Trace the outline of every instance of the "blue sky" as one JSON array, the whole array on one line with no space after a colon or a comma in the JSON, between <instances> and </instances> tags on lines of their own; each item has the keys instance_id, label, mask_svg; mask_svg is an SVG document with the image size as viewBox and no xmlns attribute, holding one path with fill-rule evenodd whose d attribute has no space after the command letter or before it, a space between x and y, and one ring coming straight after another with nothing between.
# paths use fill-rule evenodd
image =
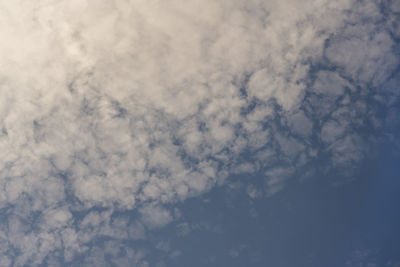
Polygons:
<instances>
[{"instance_id":1,"label":"blue sky","mask_svg":"<svg viewBox=\"0 0 400 267\"><path fill-rule=\"evenodd\" d=\"M211 1L143 0L74 0L0 1L0 266L117 266L160 267L175 266L370 267L400 267L399 168L400 152L400 2L393 0L284 0L277 2L261 0Z\"/></svg>"},{"instance_id":2,"label":"blue sky","mask_svg":"<svg viewBox=\"0 0 400 267\"><path fill-rule=\"evenodd\" d=\"M388 148L381 153L382 161L369 165L364 165L358 174L356 182L337 187L330 186L326 180L314 178L302 184L297 184L270 198L250 201L242 191L217 190L208 196L215 205L201 203L203 199L197 199L186 205L187 220L194 224L206 217L211 219L206 220L222 231L216 233L201 228L179 241L178 246L185 247L181 258L168 264L174 266L265 266L396 266L399 256L398 238L399 234L398 226L400 217L397 211L399 181L397 175L399 170L395 163L399 156L387 156ZM191 263L196 259L196 264ZM176 227L180 229L179 223Z\"/></svg>"}]
</instances>

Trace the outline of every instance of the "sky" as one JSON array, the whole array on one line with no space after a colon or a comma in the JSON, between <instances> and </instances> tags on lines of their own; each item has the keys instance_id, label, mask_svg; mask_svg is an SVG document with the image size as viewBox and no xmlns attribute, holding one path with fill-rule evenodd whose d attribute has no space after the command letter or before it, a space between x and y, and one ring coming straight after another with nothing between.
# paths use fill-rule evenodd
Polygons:
<instances>
[{"instance_id":1,"label":"sky","mask_svg":"<svg viewBox=\"0 0 400 267\"><path fill-rule=\"evenodd\" d=\"M0 0L0 266L132 266L143 267L194 266L347 267L400 267L400 164L400 0L189 0L185 1L169 0Z\"/></svg>"}]
</instances>

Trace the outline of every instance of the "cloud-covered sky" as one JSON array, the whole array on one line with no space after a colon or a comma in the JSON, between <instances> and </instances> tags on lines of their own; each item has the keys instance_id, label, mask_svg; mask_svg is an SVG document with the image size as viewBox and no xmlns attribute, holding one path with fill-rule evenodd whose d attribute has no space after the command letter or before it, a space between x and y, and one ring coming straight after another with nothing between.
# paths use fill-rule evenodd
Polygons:
<instances>
[{"instance_id":1,"label":"cloud-covered sky","mask_svg":"<svg viewBox=\"0 0 400 267\"><path fill-rule=\"evenodd\" d=\"M154 259L160 252L169 256L156 266L178 266L176 260L185 256L185 249L173 248L174 241L162 240L158 236L171 227L177 229L168 239L183 238L193 233L205 231L217 235L227 229L207 221L211 213L190 223L186 220L191 201L199 201L214 211L218 205L217 190L226 190L228 198L240 190L242 197L229 204L234 206L243 201L270 203L286 190L301 190L303 184L322 180L330 187L348 188L359 182L365 162L375 162L382 156L381 149L385 144L394 158L400 150L400 67L400 1L386 0L281 0L200 0L179 1L173 0L37 0L0 1L0 266L155 266ZM378 266L361 264L357 257L369 252L354 250L344 266ZM233 258L238 257L249 246L238 244L225 252ZM254 209L247 216L252 219L261 215Z\"/></svg>"}]
</instances>

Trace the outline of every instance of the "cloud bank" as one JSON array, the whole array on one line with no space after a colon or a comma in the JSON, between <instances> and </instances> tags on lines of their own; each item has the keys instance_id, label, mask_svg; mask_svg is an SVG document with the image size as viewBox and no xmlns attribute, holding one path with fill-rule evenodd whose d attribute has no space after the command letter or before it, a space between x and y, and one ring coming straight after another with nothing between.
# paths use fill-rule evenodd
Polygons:
<instances>
[{"instance_id":1,"label":"cloud bank","mask_svg":"<svg viewBox=\"0 0 400 267\"><path fill-rule=\"evenodd\" d=\"M306 176L311 167L350 173L379 140L378 132L388 126L381 118L386 111L397 119L399 67L399 32L396 26L399 10L398 2L351 1L267 1L255 0L214 1L100 0L0 1L0 129L0 209L3 219L0 225L0 265L59 264L82 260L89 265L125 264L119 260L147 266L144 251L118 242L145 238L147 229L158 229L178 216L171 208L172 204L203 193L224 182L230 175L261 172L265 175L265 195L272 195L281 190L289 179ZM124 216L131 211L135 218Z\"/></svg>"}]
</instances>

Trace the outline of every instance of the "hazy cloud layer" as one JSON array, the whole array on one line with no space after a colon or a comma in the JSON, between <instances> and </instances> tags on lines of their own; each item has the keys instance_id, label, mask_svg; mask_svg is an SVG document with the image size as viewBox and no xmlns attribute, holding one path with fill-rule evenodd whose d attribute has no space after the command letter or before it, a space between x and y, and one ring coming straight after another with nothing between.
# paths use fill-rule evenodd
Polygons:
<instances>
[{"instance_id":1,"label":"hazy cloud layer","mask_svg":"<svg viewBox=\"0 0 400 267\"><path fill-rule=\"evenodd\" d=\"M379 130L391 128L383 119L386 113L398 121L399 55L397 21L399 8L395 1L377 4L373 1L278 1L180 1L92 0L0 1L0 191L0 210L3 218L0 227L0 266L72 262L84 254L86 264L100 266L111 264L124 265L124 261L147 267L145 252L127 241L145 239L147 230L161 227L180 215L170 204L204 193L233 174L263 172L265 177L264 195L272 195L281 190L289 179L304 177L312 166L328 171L333 169L350 174L379 140ZM250 197L258 197L261 193L249 186ZM400 143L389 131L394 143ZM97 239L102 247L93 244Z\"/></svg>"}]
</instances>

